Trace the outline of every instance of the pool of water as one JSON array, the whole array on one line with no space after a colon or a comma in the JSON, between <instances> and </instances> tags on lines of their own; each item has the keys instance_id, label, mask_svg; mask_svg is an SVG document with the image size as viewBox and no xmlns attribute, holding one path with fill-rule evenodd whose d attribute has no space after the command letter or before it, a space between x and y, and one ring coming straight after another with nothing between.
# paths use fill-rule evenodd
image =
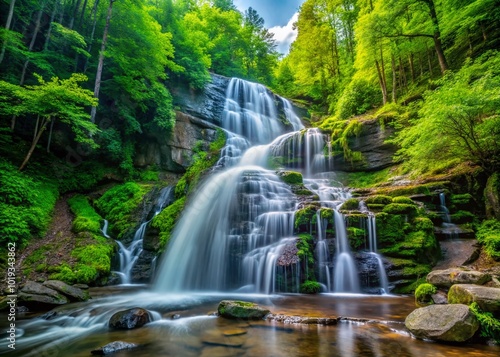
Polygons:
<instances>
[{"instance_id":1,"label":"pool of water","mask_svg":"<svg viewBox=\"0 0 500 357\"><path fill-rule=\"evenodd\" d=\"M112 356L208 356L212 357L231 356L283 357L302 356L413 356L500 356L500 348L480 345L459 346L438 344L414 339L406 331L403 322L405 318L414 308L413 297L321 294L313 296L305 295L238 295L214 293L175 295L159 294L143 291L127 291L112 289L93 290L94 299L86 303L70 304L54 310L58 313L50 321L32 315L18 321L17 327L21 329L16 342L16 350L8 352L5 343L0 346L1 354L16 356L89 356L91 350L118 340L140 344L141 348L117 353ZM277 314L296 315L314 317L345 317L337 325L331 326L296 324L288 324L272 321L253 321L229 320L214 316L219 301L224 299L237 299L256 302ZM107 323L111 315L117 311L133 307L142 307L154 312L155 321L135 330L115 331L108 329Z\"/></svg>"}]
</instances>

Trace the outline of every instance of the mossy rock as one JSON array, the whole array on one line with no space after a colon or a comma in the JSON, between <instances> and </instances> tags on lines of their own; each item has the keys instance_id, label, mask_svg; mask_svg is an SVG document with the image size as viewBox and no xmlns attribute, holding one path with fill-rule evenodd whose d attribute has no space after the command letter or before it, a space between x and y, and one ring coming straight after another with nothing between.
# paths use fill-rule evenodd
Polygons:
<instances>
[{"instance_id":1,"label":"mossy rock","mask_svg":"<svg viewBox=\"0 0 500 357\"><path fill-rule=\"evenodd\" d=\"M371 204L367 204L367 207L370 211L375 212L381 212L384 208L387 205L383 204L369 203Z\"/></svg>"},{"instance_id":2,"label":"mossy rock","mask_svg":"<svg viewBox=\"0 0 500 357\"><path fill-rule=\"evenodd\" d=\"M392 201L394 203L407 204L411 205L415 205L415 203L411 198L404 196L396 196L398 197L394 197Z\"/></svg>"},{"instance_id":3,"label":"mossy rock","mask_svg":"<svg viewBox=\"0 0 500 357\"><path fill-rule=\"evenodd\" d=\"M365 199L365 203L368 204L380 204L385 205L389 204L393 202L393 198L389 196L385 195L373 195L375 196L371 196Z\"/></svg>"},{"instance_id":4,"label":"mossy rock","mask_svg":"<svg viewBox=\"0 0 500 357\"><path fill-rule=\"evenodd\" d=\"M333 221L334 217L334 210L330 208L321 208L320 213L321 218L329 221Z\"/></svg>"},{"instance_id":5,"label":"mossy rock","mask_svg":"<svg viewBox=\"0 0 500 357\"><path fill-rule=\"evenodd\" d=\"M316 294L320 292L321 290L321 284L316 281L314 281L306 280L300 287L300 292L306 294Z\"/></svg>"},{"instance_id":6,"label":"mossy rock","mask_svg":"<svg viewBox=\"0 0 500 357\"><path fill-rule=\"evenodd\" d=\"M407 215L411 217L415 217L417 214L417 210L415 205L411 204L395 203L391 203L384 207L383 212L390 214L402 214Z\"/></svg>"},{"instance_id":7,"label":"mossy rock","mask_svg":"<svg viewBox=\"0 0 500 357\"><path fill-rule=\"evenodd\" d=\"M436 293L437 292L437 288L433 285L428 283L423 283L425 284L420 284L416 290L415 291L415 302L417 307L421 307L433 304L434 303L432 297L432 295Z\"/></svg>"},{"instance_id":8,"label":"mossy rock","mask_svg":"<svg viewBox=\"0 0 500 357\"><path fill-rule=\"evenodd\" d=\"M359 199L353 198L352 198L345 201L340 208L340 210L344 210L348 211L357 210L359 209Z\"/></svg>"},{"instance_id":9,"label":"mossy rock","mask_svg":"<svg viewBox=\"0 0 500 357\"><path fill-rule=\"evenodd\" d=\"M303 178L301 173L294 171L278 171L277 174L283 182L284 182L290 185L298 185L303 183Z\"/></svg>"},{"instance_id":10,"label":"mossy rock","mask_svg":"<svg viewBox=\"0 0 500 357\"><path fill-rule=\"evenodd\" d=\"M477 236L478 242L482 244L487 255L488 255L495 260L500 261L500 221L492 219L494 220L485 220L480 226L477 232Z\"/></svg>"},{"instance_id":11,"label":"mossy rock","mask_svg":"<svg viewBox=\"0 0 500 357\"><path fill-rule=\"evenodd\" d=\"M347 234L351 248L354 250L358 250L365 246L367 233L364 229L362 229L354 227L347 227Z\"/></svg>"},{"instance_id":12,"label":"mossy rock","mask_svg":"<svg viewBox=\"0 0 500 357\"><path fill-rule=\"evenodd\" d=\"M250 302L228 300L224 300L219 303L218 308L218 314L223 317L231 319L254 320L259 320L264 318L270 311L254 303Z\"/></svg>"},{"instance_id":13,"label":"mossy rock","mask_svg":"<svg viewBox=\"0 0 500 357\"><path fill-rule=\"evenodd\" d=\"M309 227L315 216L317 212L317 207L312 205L309 205L295 212L295 220L294 225L296 229L300 232L309 232Z\"/></svg>"},{"instance_id":14,"label":"mossy rock","mask_svg":"<svg viewBox=\"0 0 500 357\"><path fill-rule=\"evenodd\" d=\"M460 224L471 223L475 222L478 220L476 216L472 213L468 211L463 210L459 210L451 215L451 221L456 224Z\"/></svg>"}]
</instances>

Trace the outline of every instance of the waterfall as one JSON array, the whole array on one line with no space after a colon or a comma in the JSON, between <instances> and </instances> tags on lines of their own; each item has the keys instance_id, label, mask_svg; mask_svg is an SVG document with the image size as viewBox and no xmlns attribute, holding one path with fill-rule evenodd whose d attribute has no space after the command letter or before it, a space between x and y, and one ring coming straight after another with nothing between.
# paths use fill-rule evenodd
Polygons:
<instances>
[{"instance_id":1,"label":"waterfall","mask_svg":"<svg viewBox=\"0 0 500 357\"><path fill-rule=\"evenodd\" d=\"M349 197L349 192L335 183L331 175L323 175L331 169L331 150L325 136L317 129L305 129L293 110L290 102L281 97L283 116L279 117L279 97L272 95L264 86L233 78L228 85L222 123L227 135L226 145L221 152L219 163L222 169L215 171L203 181L189 199L187 205L173 231L165 253L158 266L154 287L156 291L180 292L185 291L232 291L266 293L287 292L300 292L300 283L308 279L308 263L299 261L297 243L299 239L295 234L295 212L300 208L301 202L292 192L290 186L282 182L275 172L266 168L270 160L277 159L286 168L292 168L304 174L304 185L319 196L322 207L335 209ZM320 281L328 291L347 292L360 292L357 269L350 250L343 216L335 210L335 223L337 247L335 256L329 253L326 238L327 220L322 220L318 211L318 238L315 252L319 262ZM286 132L292 126L296 132Z\"/></svg>"},{"instance_id":2,"label":"waterfall","mask_svg":"<svg viewBox=\"0 0 500 357\"><path fill-rule=\"evenodd\" d=\"M104 218L103 227L102 226L101 231L104 237L108 238L112 238L108 235L107 231L109 226L109 222L105 219Z\"/></svg>"},{"instance_id":3,"label":"waterfall","mask_svg":"<svg viewBox=\"0 0 500 357\"><path fill-rule=\"evenodd\" d=\"M373 214L369 214L367 219L369 246L369 251L374 257L377 261L378 274L381 292L385 294L388 292L388 280L387 276L381 257L377 252L377 246L376 223L376 218Z\"/></svg>"},{"instance_id":4,"label":"waterfall","mask_svg":"<svg viewBox=\"0 0 500 357\"><path fill-rule=\"evenodd\" d=\"M141 224L135 233L132 241L127 247L120 241L116 241L119 247L119 253L120 270L114 272L120 276L121 282L123 284L130 284L132 279L131 275L133 269L143 250L142 244L146 231L148 223L153 219L151 217L151 219L141 223ZM167 186L160 191L154 211L153 218L157 215L169 204L173 201L173 186ZM107 221L105 221L105 227L107 230Z\"/></svg>"},{"instance_id":5,"label":"waterfall","mask_svg":"<svg viewBox=\"0 0 500 357\"><path fill-rule=\"evenodd\" d=\"M446 205L446 200L445 193L441 192L439 195L440 203L440 210L442 213L443 221L442 226L443 228L442 233L446 235L450 239L454 239L459 237L460 228L456 225L451 222L451 217L448 209Z\"/></svg>"}]
</instances>

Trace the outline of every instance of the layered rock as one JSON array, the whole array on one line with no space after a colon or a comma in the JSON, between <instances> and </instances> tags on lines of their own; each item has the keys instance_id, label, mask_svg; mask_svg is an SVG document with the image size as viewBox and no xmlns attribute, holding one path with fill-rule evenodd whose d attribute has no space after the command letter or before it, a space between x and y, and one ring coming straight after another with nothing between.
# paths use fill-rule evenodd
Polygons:
<instances>
[{"instance_id":1,"label":"layered rock","mask_svg":"<svg viewBox=\"0 0 500 357\"><path fill-rule=\"evenodd\" d=\"M72 301L85 301L89 299L89 295L88 292L76 287L67 284L61 281L55 280L48 280L43 283L43 285L49 288L57 291L63 294L68 297Z\"/></svg>"},{"instance_id":2,"label":"layered rock","mask_svg":"<svg viewBox=\"0 0 500 357\"><path fill-rule=\"evenodd\" d=\"M468 270L457 268L451 268L444 270L435 270L428 274L427 278L427 282L434 285L438 287L450 287L456 284L474 284L481 285L491 280L491 275L477 271L472 270Z\"/></svg>"},{"instance_id":3,"label":"layered rock","mask_svg":"<svg viewBox=\"0 0 500 357\"><path fill-rule=\"evenodd\" d=\"M270 311L254 303L249 302L226 300L224 300L219 303L218 312L220 316L233 319L254 320L263 319Z\"/></svg>"},{"instance_id":4,"label":"layered rock","mask_svg":"<svg viewBox=\"0 0 500 357\"><path fill-rule=\"evenodd\" d=\"M418 338L425 339L448 342L464 342L472 338L479 328L479 323L477 319L469 309L468 305L456 304L451 305L432 305L414 310L405 320L405 324L409 331Z\"/></svg>"}]
</instances>

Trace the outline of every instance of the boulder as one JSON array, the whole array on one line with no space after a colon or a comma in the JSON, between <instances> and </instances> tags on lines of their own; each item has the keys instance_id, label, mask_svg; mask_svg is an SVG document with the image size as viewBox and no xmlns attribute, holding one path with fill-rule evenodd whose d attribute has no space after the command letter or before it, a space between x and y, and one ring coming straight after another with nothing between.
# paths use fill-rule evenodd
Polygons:
<instances>
[{"instance_id":1,"label":"boulder","mask_svg":"<svg viewBox=\"0 0 500 357\"><path fill-rule=\"evenodd\" d=\"M254 303L250 302L236 301L228 300L224 300L219 303L218 310L219 315L227 318L249 320L254 320L263 319L270 311Z\"/></svg>"},{"instance_id":2,"label":"boulder","mask_svg":"<svg viewBox=\"0 0 500 357\"><path fill-rule=\"evenodd\" d=\"M469 309L468 305L456 304L451 305L432 305L414 310L405 320L405 325L410 332L418 338L425 339L448 342L463 342L468 340L474 336L480 325L476 317Z\"/></svg>"},{"instance_id":3,"label":"boulder","mask_svg":"<svg viewBox=\"0 0 500 357\"><path fill-rule=\"evenodd\" d=\"M107 355L124 350L128 350L131 349L136 348L139 346L137 344L125 342L123 341L115 341L97 349L91 351L91 354L96 355Z\"/></svg>"},{"instance_id":4,"label":"boulder","mask_svg":"<svg viewBox=\"0 0 500 357\"><path fill-rule=\"evenodd\" d=\"M44 286L57 291L63 294L67 297L72 301L85 301L89 299L88 292L76 287L67 284L61 281L57 280L48 280L43 283Z\"/></svg>"},{"instance_id":5,"label":"boulder","mask_svg":"<svg viewBox=\"0 0 500 357\"><path fill-rule=\"evenodd\" d=\"M456 284L451 287L448 293L448 301L452 304L464 304L469 305L475 301L483 311L492 313L495 315L500 316L500 288L486 287L469 284Z\"/></svg>"},{"instance_id":6,"label":"boulder","mask_svg":"<svg viewBox=\"0 0 500 357\"><path fill-rule=\"evenodd\" d=\"M138 307L115 313L109 320L109 327L116 329L132 329L141 327L152 320L152 315L146 310Z\"/></svg>"},{"instance_id":7,"label":"boulder","mask_svg":"<svg viewBox=\"0 0 500 357\"><path fill-rule=\"evenodd\" d=\"M27 281L20 291L18 295L18 302L31 308L41 307L39 305L60 305L68 303L69 301L66 297L62 295L57 291L41 284L33 281Z\"/></svg>"},{"instance_id":8,"label":"boulder","mask_svg":"<svg viewBox=\"0 0 500 357\"><path fill-rule=\"evenodd\" d=\"M433 271L427 275L427 282L434 285L438 287L450 287L455 284L473 284L482 285L491 280L491 276L488 274L482 272L470 270L466 270L458 268L452 268L444 270L437 270Z\"/></svg>"}]
</instances>

